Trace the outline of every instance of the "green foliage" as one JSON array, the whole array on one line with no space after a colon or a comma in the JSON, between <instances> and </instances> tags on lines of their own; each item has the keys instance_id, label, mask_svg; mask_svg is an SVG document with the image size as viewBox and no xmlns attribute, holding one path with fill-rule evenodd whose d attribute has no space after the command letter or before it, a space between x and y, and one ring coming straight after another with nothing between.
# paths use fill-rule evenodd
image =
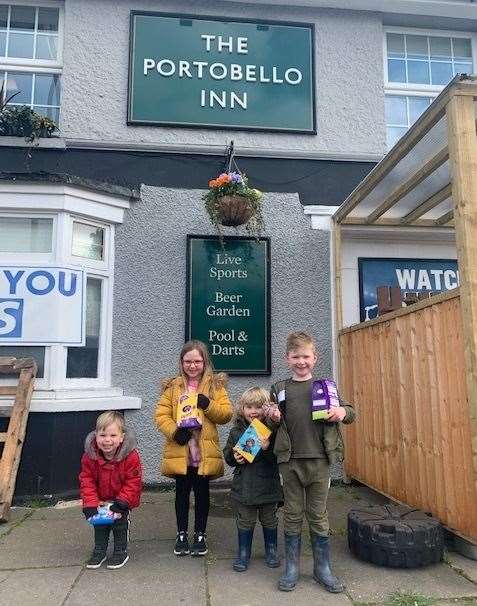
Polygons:
<instances>
[{"instance_id":1,"label":"green foliage","mask_svg":"<svg viewBox=\"0 0 477 606\"><path fill-rule=\"evenodd\" d=\"M409 594L398 591L390 595L386 602L385 601L386 606L432 606L435 602L434 598L427 597L419 594L413 593L409 593Z\"/></svg>"},{"instance_id":2,"label":"green foliage","mask_svg":"<svg viewBox=\"0 0 477 606\"><path fill-rule=\"evenodd\" d=\"M37 113L26 106L14 106L4 107L0 111L0 136L18 136L23 137L31 141L41 137L50 137L56 129L56 125L52 120Z\"/></svg>"}]
</instances>

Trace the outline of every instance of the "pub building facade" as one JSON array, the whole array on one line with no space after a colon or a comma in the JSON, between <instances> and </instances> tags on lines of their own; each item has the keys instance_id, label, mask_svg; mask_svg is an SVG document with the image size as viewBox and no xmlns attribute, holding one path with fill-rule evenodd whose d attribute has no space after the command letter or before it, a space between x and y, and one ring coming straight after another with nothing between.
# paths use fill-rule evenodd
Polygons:
<instances>
[{"instance_id":1,"label":"pub building facade","mask_svg":"<svg viewBox=\"0 0 477 606\"><path fill-rule=\"evenodd\" d=\"M474 73L477 62L477 8L471 1L367 0L346 1L304 0L292 4L280 1L14 0L0 3L0 78L10 106L26 105L59 124L58 136L27 142L20 137L0 136L0 355L34 356L39 368L17 484L16 495L74 494L84 438L102 409L123 409L128 424L136 431L148 485L166 481L158 473L163 441L151 421L161 379L177 373L178 355L185 338L200 338L207 342L216 367L230 373L229 393L234 401L250 385L267 386L287 374L283 349L290 330L306 329L316 337L320 354L317 371L322 376L334 375L334 283L331 215L457 73ZM343 249L342 312L345 325L372 318L376 313L375 286L393 279L406 291L449 289L459 284L454 241L422 230L361 229L349 232ZM209 180L223 172L232 153L239 170L248 176L251 186L263 191L265 229L258 241L240 229L223 228L223 246L207 216L202 199ZM2 411L12 405L7 396L0 396ZM9 376L0 378L2 386L13 382Z\"/></svg>"}]
</instances>

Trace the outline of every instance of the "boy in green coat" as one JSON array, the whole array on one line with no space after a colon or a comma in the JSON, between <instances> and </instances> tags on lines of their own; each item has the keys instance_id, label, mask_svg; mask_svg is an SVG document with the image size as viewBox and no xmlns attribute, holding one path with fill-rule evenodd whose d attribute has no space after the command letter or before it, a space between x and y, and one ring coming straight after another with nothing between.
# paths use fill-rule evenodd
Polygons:
<instances>
[{"instance_id":1,"label":"boy in green coat","mask_svg":"<svg viewBox=\"0 0 477 606\"><path fill-rule=\"evenodd\" d=\"M284 520L286 569L279 581L279 590L290 591L294 589L298 580L301 545L301 533L304 513L309 524L314 563L314 579L329 591L335 593L344 592L344 584L331 572L329 557L329 526L326 505L330 483L329 464L343 461L343 445L339 422L352 423L355 417L354 408L340 399L340 406L333 407L325 421L313 421L311 411L313 376L312 372L317 360L316 346L311 336L303 332L294 332L287 337L286 360L292 374L292 378L273 384L270 397L278 404L281 416L274 447L284 491Z\"/></svg>"}]
</instances>

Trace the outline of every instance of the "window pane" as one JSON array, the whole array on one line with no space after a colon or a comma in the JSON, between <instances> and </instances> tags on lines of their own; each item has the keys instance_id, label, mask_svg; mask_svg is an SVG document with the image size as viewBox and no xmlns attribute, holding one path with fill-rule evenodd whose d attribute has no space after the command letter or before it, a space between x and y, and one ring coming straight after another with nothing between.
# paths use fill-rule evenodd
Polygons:
<instances>
[{"instance_id":1,"label":"window pane","mask_svg":"<svg viewBox=\"0 0 477 606\"><path fill-rule=\"evenodd\" d=\"M86 343L85 347L73 347L68 348L66 378L96 378L98 374L98 358L99 346L100 324L101 301L102 295L101 291L102 287L101 279L87 278L86 301Z\"/></svg>"},{"instance_id":2,"label":"window pane","mask_svg":"<svg viewBox=\"0 0 477 606\"><path fill-rule=\"evenodd\" d=\"M21 58L33 58L33 51L34 37L32 34L24 33L16 33L10 32L9 38L8 51L8 57Z\"/></svg>"},{"instance_id":3,"label":"window pane","mask_svg":"<svg viewBox=\"0 0 477 606\"><path fill-rule=\"evenodd\" d=\"M35 58L40 59L55 60L57 57L57 36L49 35L37 35L36 54Z\"/></svg>"},{"instance_id":4,"label":"window pane","mask_svg":"<svg viewBox=\"0 0 477 606\"><path fill-rule=\"evenodd\" d=\"M408 126L407 116L406 97L400 96L387 95L385 98L385 105L386 125L399 125Z\"/></svg>"},{"instance_id":5,"label":"window pane","mask_svg":"<svg viewBox=\"0 0 477 606\"><path fill-rule=\"evenodd\" d=\"M34 30L35 22L35 8L26 6L15 6L14 4L11 8L11 15L10 28L20 30Z\"/></svg>"},{"instance_id":6,"label":"window pane","mask_svg":"<svg viewBox=\"0 0 477 606\"><path fill-rule=\"evenodd\" d=\"M449 59L452 57L451 44L450 38L440 37L429 37L430 47L430 52L431 58L438 59Z\"/></svg>"},{"instance_id":7,"label":"window pane","mask_svg":"<svg viewBox=\"0 0 477 606\"><path fill-rule=\"evenodd\" d=\"M32 74L17 72L7 72L7 96L19 92L12 100L13 103L18 104L25 104L29 105L31 103L32 81Z\"/></svg>"},{"instance_id":8,"label":"window pane","mask_svg":"<svg viewBox=\"0 0 477 606\"><path fill-rule=\"evenodd\" d=\"M0 252L15 253L44 253L52 251L52 242L53 220L44 218L1 217L0 218Z\"/></svg>"},{"instance_id":9,"label":"window pane","mask_svg":"<svg viewBox=\"0 0 477 606\"><path fill-rule=\"evenodd\" d=\"M425 97L409 97L409 122L411 126L428 107L432 100L431 98Z\"/></svg>"},{"instance_id":10,"label":"window pane","mask_svg":"<svg viewBox=\"0 0 477 606\"><path fill-rule=\"evenodd\" d=\"M426 36L406 35L406 40L407 54L408 58L415 59L428 59L428 44Z\"/></svg>"},{"instance_id":11,"label":"window pane","mask_svg":"<svg viewBox=\"0 0 477 606\"><path fill-rule=\"evenodd\" d=\"M104 252L104 229L75 221L73 224L73 232L72 253L74 256L78 256L96 260L102 260Z\"/></svg>"},{"instance_id":12,"label":"window pane","mask_svg":"<svg viewBox=\"0 0 477 606\"><path fill-rule=\"evenodd\" d=\"M6 54L6 33L4 32L0 32L0 56L5 56ZM0 85L1 87L1 83Z\"/></svg>"},{"instance_id":13,"label":"window pane","mask_svg":"<svg viewBox=\"0 0 477 606\"><path fill-rule=\"evenodd\" d=\"M387 34L387 50L388 58L404 58L405 54L404 39L404 34L393 34L389 33L391 34Z\"/></svg>"},{"instance_id":14,"label":"window pane","mask_svg":"<svg viewBox=\"0 0 477 606\"><path fill-rule=\"evenodd\" d=\"M51 31L58 32L58 24L59 10L54 8L50 8L40 7L38 15L38 31Z\"/></svg>"},{"instance_id":15,"label":"window pane","mask_svg":"<svg viewBox=\"0 0 477 606\"><path fill-rule=\"evenodd\" d=\"M453 71L451 63L436 62L431 62L431 78L432 84L443 85L447 84L453 76Z\"/></svg>"},{"instance_id":16,"label":"window pane","mask_svg":"<svg viewBox=\"0 0 477 606\"><path fill-rule=\"evenodd\" d=\"M34 111L42 115L51 119L58 127L59 123L59 108L53 107L33 106Z\"/></svg>"},{"instance_id":17,"label":"window pane","mask_svg":"<svg viewBox=\"0 0 477 606\"><path fill-rule=\"evenodd\" d=\"M471 43L470 39L458 38L453 38L452 41L454 56L455 59L471 59L472 55Z\"/></svg>"},{"instance_id":18,"label":"window pane","mask_svg":"<svg viewBox=\"0 0 477 606\"><path fill-rule=\"evenodd\" d=\"M60 80L59 75L43 74L36 74L35 83L34 104L39 105L53 105L58 106L60 103Z\"/></svg>"},{"instance_id":19,"label":"window pane","mask_svg":"<svg viewBox=\"0 0 477 606\"><path fill-rule=\"evenodd\" d=\"M429 63L422 61L417 61L410 60L408 63L408 82L411 83L425 84L429 84Z\"/></svg>"},{"instance_id":20,"label":"window pane","mask_svg":"<svg viewBox=\"0 0 477 606\"><path fill-rule=\"evenodd\" d=\"M473 73L473 67L471 62L461 62L457 63L458 62L454 63L454 69L453 71L454 75L458 73L464 73L469 75Z\"/></svg>"},{"instance_id":21,"label":"window pane","mask_svg":"<svg viewBox=\"0 0 477 606\"><path fill-rule=\"evenodd\" d=\"M388 80L391 82L406 82L406 73L405 62L406 61L402 60L388 59Z\"/></svg>"},{"instance_id":22,"label":"window pane","mask_svg":"<svg viewBox=\"0 0 477 606\"><path fill-rule=\"evenodd\" d=\"M390 150L395 144L406 132L408 128L396 127L387 127L387 146Z\"/></svg>"},{"instance_id":23,"label":"window pane","mask_svg":"<svg viewBox=\"0 0 477 606\"><path fill-rule=\"evenodd\" d=\"M8 7L9 6L1 4L3 5L0 5L0 28L5 28L7 27L8 13Z\"/></svg>"},{"instance_id":24,"label":"window pane","mask_svg":"<svg viewBox=\"0 0 477 606\"><path fill-rule=\"evenodd\" d=\"M44 369L45 347L15 346L6 346L0 345L0 356L12 356L18 358L33 357L37 363L38 367L37 378L44 378ZM11 374L2 374L1 378L18 378L19 374L13 373Z\"/></svg>"}]
</instances>

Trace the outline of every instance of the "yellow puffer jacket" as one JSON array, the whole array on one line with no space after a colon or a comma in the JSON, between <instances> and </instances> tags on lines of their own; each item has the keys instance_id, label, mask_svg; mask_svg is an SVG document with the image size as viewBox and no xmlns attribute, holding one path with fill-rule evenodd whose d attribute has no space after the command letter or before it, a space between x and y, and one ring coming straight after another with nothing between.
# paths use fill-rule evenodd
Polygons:
<instances>
[{"instance_id":1,"label":"yellow puffer jacket","mask_svg":"<svg viewBox=\"0 0 477 606\"><path fill-rule=\"evenodd\" d=\"M199 443L201 454L201 460L198 470L198 474L214 478L221 477L224 472L224 466L216 424L225 424L232 418L232 406L225 388L226 382L226 375L220 373L213 375L212 379L204 377L196 391L210 398L210 403L205 412L199 408L198 412L202 421ZM186 475L187 471L188 451L187 445L182 446L173 441L173 436L177 429L177 407L180 396L185 392L185 388L182 377L177 377L163 382L164 391L156 405L154 418L156 426L165 435L166 439L161 467L161 474L171 477L178 475Z\"/></svg>"}]
</instances>

